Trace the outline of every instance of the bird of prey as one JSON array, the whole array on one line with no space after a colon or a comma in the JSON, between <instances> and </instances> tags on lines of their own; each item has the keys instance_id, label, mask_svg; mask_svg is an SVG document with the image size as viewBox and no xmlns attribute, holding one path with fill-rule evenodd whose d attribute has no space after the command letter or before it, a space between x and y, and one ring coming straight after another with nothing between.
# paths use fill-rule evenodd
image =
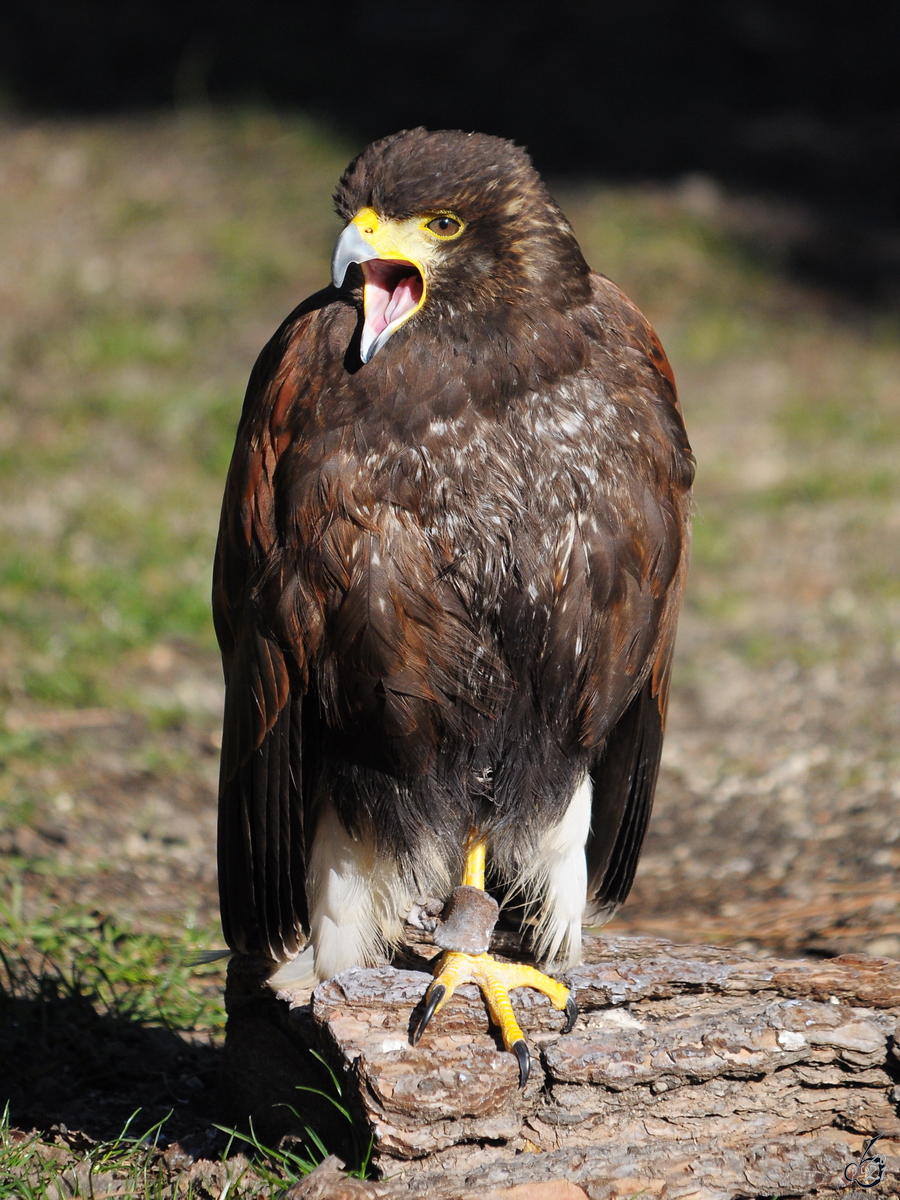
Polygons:
<instances>
[{"instance_id":1,"label":"bird of prey","mask_svg":"<svg viewBox=\"0 0 900 1200\"><path fill-rule=\"evenodd\" d=\"M323 980L354 964L370 964L399 942L405 921L423 899L453 900L419 1031L461 982L476 981L527 1079L529 1052L507 997L510 987L537 986L573 1021L575 1009L566 987L531 966L499 961L487 953L494 916L478 907L489 892L517 913L535 961L561 971L579 961L583 922L600 923L618 908L631 887L656 784L677 615L685 577L693 461L669 364L649 323L609 280L589 269L569 224L521 148L493 136L418 128L374 142L347 167L334 197L345 226L334 251L332 284L298 305L263 350L250 377L225 493L215 568L214 608L226 679L219 827L220 896L225 937L234 952L261 955Z\"/></svg>"}]
</instances>

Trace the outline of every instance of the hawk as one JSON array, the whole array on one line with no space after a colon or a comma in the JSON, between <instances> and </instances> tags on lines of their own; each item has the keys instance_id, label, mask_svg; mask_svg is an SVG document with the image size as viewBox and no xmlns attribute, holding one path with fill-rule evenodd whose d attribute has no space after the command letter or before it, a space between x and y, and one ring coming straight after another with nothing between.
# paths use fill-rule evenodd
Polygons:
<instances>
[{"instance_id":1,"label":"hawk","mask_svg":"<svg viewBox=\"0 0 900 1200\"><path fill-rule=\"evenodd\" d=\"M218 826L222 925L233 952L260 954L318 980L379 958L400 940L405 921L424 898L453 899L418 1035L459 983L474 979L527 1079L529 1052L508 1002L509 987L538 986L573 1021L575 1005L566 988L533 967L497 961L487 951L495 918L475 901L498 895L522 925L535 960L562 970L579 961L582 924L607 920L630 890L650 811L660 758L676 622L686 572L693 461L670 367L652 328L612 282L589 269L569 224L521 148L494 136L418 128L374 142L347 167L334 197L345 226L334 251L332 283L296 307L263 350L251 374L226 487L215 566L213 611L227 679Z\"/></svg>"}]
</instances>

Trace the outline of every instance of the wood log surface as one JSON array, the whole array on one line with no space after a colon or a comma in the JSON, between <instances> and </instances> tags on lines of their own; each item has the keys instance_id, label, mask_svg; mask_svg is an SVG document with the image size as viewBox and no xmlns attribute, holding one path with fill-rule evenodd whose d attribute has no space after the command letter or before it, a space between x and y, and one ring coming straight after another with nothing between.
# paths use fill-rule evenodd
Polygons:
<instances>
[{"instance_id":1,"label":"wood log surface","mask_svg":"<svg viewBox=\"0 0 900 1200\"><path fill-rule=\"evenodd\" d=\"M601 1200L636 1195L708 1200L721 1198L823 1195L896 1195L900 1187L900 962L855 954L827 960L752 958L733 950L640 937L585 937L585 962L565 976L576 992L580 1014L572 1033L561 1037L562 1016L544 996L523 988L512 995L533 1053L532 1076L520 1090L516 1060L501 1048L476 988L464 986L437 1015L417 1048L409 1044L410 1028L431 976L426 971L395 966L349 969L310 992L270 992L262 965L245 959L232 962L226 994L229 1017L222 1081L227 1114L237 1126L251 1120L262 1141L310 1124L343 1142L338 1152L348 1158L347 1123L329 1121L329 1102L297 1085L328 1091L330 1083L310 1048L331 1064L364 1142L372 1137L377 1180L348 1179L337 1158L330 1158L290 1193L292 1200L504 1198L508 1200ZM849 1186L842 1173L875 1134L888 1165L883 1183L867 1191Z\"/></svg>"}]
</instances>

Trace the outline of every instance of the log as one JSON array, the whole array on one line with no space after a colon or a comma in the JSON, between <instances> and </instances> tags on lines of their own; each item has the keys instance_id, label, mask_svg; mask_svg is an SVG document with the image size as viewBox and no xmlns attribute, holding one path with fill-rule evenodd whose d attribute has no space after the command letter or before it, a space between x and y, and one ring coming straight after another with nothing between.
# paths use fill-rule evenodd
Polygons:
<instances>
[{"instance_id":1,"label":"log","mask_svg":"<svg viewBox=\"0 0 900 1200\"><path fill-rule=\"evenodd\" d=\"M844 1168L859 1159L865 1141L880 1133L876 1150L887 1155L886 1187L900 1169L900 962L857 954L822 961L751 958L732 950L638 937L585 937L585 962L567 974L581 1010L573 1032L561 1037L562 1016L543 995L524 989L512 993L519 1021L528 1036L534 1059L531 1078L522 1091L515 1059L500 1047L475 987L464 986L435 1018L417 1048L408 1037L431 975L405 967L352 968L308 992L270 992L265 983L266 965L238 959L231 965L226 993L229 1016L222 1084L234 1122L248 1121L273 1140L307 1123L322 1130L329 1103L295 1086L331 1087L312 1048L334 1068L364 1142L372 1136L378 1181L350 1180L333 1157L291 1191L291 1197L457 1200L464 1197L549 1200L603 1200L637 1194L706 1200L728 1197L796 1196L848 1190ZM342 1159L352 1152L345 1123L325 1122Z\"/></svg>"}]
</instances>

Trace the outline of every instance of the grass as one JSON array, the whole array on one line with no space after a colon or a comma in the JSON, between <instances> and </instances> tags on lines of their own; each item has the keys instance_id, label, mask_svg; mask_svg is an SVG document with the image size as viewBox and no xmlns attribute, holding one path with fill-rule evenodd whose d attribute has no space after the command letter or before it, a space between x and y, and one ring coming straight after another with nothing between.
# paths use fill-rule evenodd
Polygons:
<instances>
[{"instance_id":1,"label":"grass","mask_svg":"<svg viewBox=\"0 0 900 1200\"><path fill-rule=\"evenodd\" d=\"M314 1153L310 1158L291 1149L270 1149L251 1134L245 1137L231 1131L212 1172L195 1179L184 1180L163 1149L165 1118L137 1135L132 1130L141 1128L138 1112L129 1118L119 1136L92 1144L85 1137L66 1139L65 1134L51 1142L37 1134L25 1134L10 1126L8 1109L0 1118L0 1200L60 1200L64 1197L88 1197L92 1200L206 1200L211 1196L236 1200L282 1196L316 1167L328 1154L314 1132L308 1130ZM365 1173L353 1172L356 1178L365 1178Z\"/></svg>"},{"instance_id":2,"label":"grass","mask_svg":"<svg viewBox=\"0 0 900 1200\"><path fill-rule=\"evenodd\" d=\"M0 1120L0 1200L44 1200L66 1195L99 1197L105 1195L159 1197L164 1195L164 1181L155 1178L156 1139L161 1122L137 1137L131 1134L131 1119L117 1139L95 1145L83 1153L77 1167L71 1166L59 1147L47 1143L36 1134L26 1135L10 1127L8 1107ZM197 1195L190 1188L186 1196Z\"/></svg>"},{"instance_id":3,"label":"grass","mask_svg":"<svg viewBox=\"0 0 900 1200\"><path fill-rule=\"evenodd\" d=\"M159 1108L158 1081L171 1071L201 1070L224 1026L220 981L209 971L194 973L190 955L198 943L188 937L178 939L132 930L113 918L73 907L61 910L50 903L26 905L21 878L13 874L6 879L0 911L0 1049L7 1095L40 1120L41 1097L68 1119L72 1134L61 1118L52 1127L30 1133L11 1123L9 1102L0 1125L0 1196L26 1200L49 1200L64 1196L168 1197L173 1194L160 1135L172 1112L149 1116L134 1104L137 1096L150 1094L152 1107ZM101 1127L122 1119L119 1133L97 1137L82 1130ZM209 1049L180 1041L186 1034L210 1039ZM179 1195L199 1197L208 1193L191 1185ZM123 1119L116 1114L130 1105Z\"/></svg>"},{"instance_id":4,"label":"grass","mask_svg":"<svg viewBox=\"0 0 900 1200\"><path fill-rule=\"evenodd\" d=\"M122 1059L135 1055L162 1060L161 1072L151 1063L144 1075L177 1070L192 1044L170 1050L181 1035L204 1035L211 1047L221 1040L224 1026L220 972L214 967L196 968L193 954L210 939L204 929L179 940L129 929L114 919L74 908L63 912L48 905L26 914L20 880L8 882L8 899L0 908L0 1055L9 1066L5 1083L14 1095L39 1095L59 1083L86 1100L72 1109L87 1127L98 1120L97 1093L102 1093L106 1107L121 1087ZM0 1124L0 1200L55 1200L60 1196L179 1198L229 1194L235 1198L284 1194L330 1153L313 1127L303 1123L303 1136L274 1147L266 1146L253 1132L221 1128L214 1162L194 1180L184 1180L176 1139L185 1124L169 1111L158 1115L141 1109L128 1113L118 1134L96 1138L59 1122L48 1132L26 1132L12 1124L8 1102ZM357 1163L351 1173L360 1179L368 1175L373 1142L362 1143L334 1073L321 1058L331 1089L297 1088L320 1098L348 1124ZM126 1094L119 1098L127 1104L147 1081L131 1068L125 1072ZM204 1065L195 1045L190 1069L201 1071ZM176 1107L178 1083L167 1099Z\"/></svg>"},{"instance_id":5,"label":"grass","mask_svg":"<svg viewBox=\"0 0 900 1200\"><path fill-rule=\"evenodd\" d=\"M224 1027L220 972L213 969L199 970L192 958L216 933L198 929L180 939L130 929L112 917L74 907L61 909L49 902L35 906L26 915L22 879L13 873L4 882L5 899L0 902L0 953L2 957L4 994L7 1000L25 999L49 988L62 995L86 998L98 1012L121 1020L157 1024L170 1030L221 1032Z\"/></svg>"},{"instance_id":6,"label":"grass","mask_svg":"<svg viewBox=\"0 0 900 1200\"><path fill-rule=\"evenodd\" d=\"M246 378L254 357L286 312L326 280L337 225L329 202L335 181L354 149L302 117L249 110L89 122L8 124L0 128L0 216L6 242L0 272L0 891L1 1002L16 1019L3 1024L18 1098L3 1132L0 1196L56 1197L65 1185L91 1195L185 1196L283 1189L325 1153L312 1131L300 1146L266 1148L253 1135L206 1146L210 1174L195 1185L165 1147L185 1127L183 1099L191 1079L212 1080L222 1024L220 972L190 969L192 951L218 945L211 857L220 684L208 600L218 508ZM677 188L565 185L554 188L592 263L617 281L653 320L673 361L699 462L694 560L675 691L701 687L724 659L761 678L783 668L876 673L899 654L900 342L895 314L847 314L786 280L741 236L741 206L724 198L702 213ZM135 1115L135 1090L152 1097Z\"/></svg>"},{"instance_id":7,"label":"grass","mask_svg":"<svg viewBox=\"0 0 900 1200\"><path fill-rule=\"evenodd\" d=\"M25 1134L11 1126L8 1109L0 1117L0 1200L59 1200L63 1197L83 1197L98 1200L207 1200L211 1196L241 1200L283 1196L329 1155L327 1150L313 1130L306 1129L312 1150L271 1149L251 1134L245 1136L223 1128L228 1137L216 1164L217 1170L203 1178L185 1181L173 1170L159 1141L164 1141L165 1118L139 1134L139 1113L133 1114L117 1137L88 1146L84 1137L70 1139L68 1146L64 1135L51 1142L34 1133ZM367 1178L368 1155L357 1170L349 1172L351 1178ZM81 1151L75 1159L73 1150Z\"/></svg>"},{"instance_id":8,"label":"grass","mask_svg":"<svg viewBox=\"0 0 900 1200\"><path fill-rule=\"evenodd\" d=\"M0 615L13 656L29 660L13 685L38 703L87 705L119 701L114 668L124 652L150 646L161 637L182 637L211 648L208 595L216 509L253 344L237 355L251 312L254 341L261 342L264 328L325 275L331 229L329 194L345 154L307 123L238 113L229 120L189 119L145 125L85 125L68 131L65 148L13 154L14 165L0 209L12 232L13 258L29 264L27 282L14 288L21 319L6 337L7 378L0 382L0 427L5 427L0 530ZM65 188L49 188L40 170L53 171L54 152L68 164ZM40 264L43 237L54 225L55 256Z\"/></svg>"},{"instance_id":9,"label":"grass","mask_svg":"<svg viewBox=\"0 0 900 1200\"><path fill-rule=\"evenodd\" d=\"M296 1138L284 1139L279 1149L273 1149L259 1141L252 1129L248 1135L235 1130L218 1126L230 1138L246 1143L258 1156L256 1169L271 1187L281 1187L298 1182L329 1156L330 1152L314 1129L304 1123L305 1142L300 1143L300 1152L293 1148L298 1143ZM366 1141L362 1138L351 1113L343 1102L343 1090L337 1075L321 1055L312 1050L312 1055L324 1068L331 1086L331 1092L307 1086L298 1086L297 1091L320 1097L335 1110L346 1124L349 1130L354 1159L357 1165L346 1172L351 1178L364 1179L369 1177L375 1137L373 1132ZM297 1110L289 1106L298 1120L303 1120Z\"/></svg>"}]
</instances>

